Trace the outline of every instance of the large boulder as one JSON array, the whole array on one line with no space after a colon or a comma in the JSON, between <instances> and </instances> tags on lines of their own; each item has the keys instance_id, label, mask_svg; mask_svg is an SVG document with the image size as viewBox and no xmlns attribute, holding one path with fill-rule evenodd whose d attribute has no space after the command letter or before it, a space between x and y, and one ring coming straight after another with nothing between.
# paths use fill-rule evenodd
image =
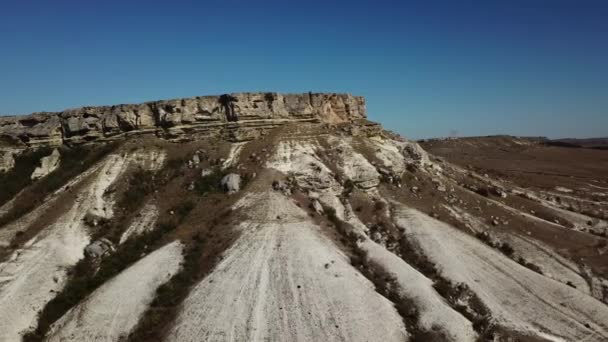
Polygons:
<instances>
[{"instance_id":1,"label":"large boulder","mask_svg":"<svg viewBox=\"0 0 608 342\"><path fill-rule=\"evenodd\" d=\"M84 250L85 256L90 258L97 259L115 251L114 245L107 239L103 238L88 245Z\"/></svg>"},{"instance_id":2,"label":"large boulder","mask_svg":"<svg viewBox=\"0 0 608 342\"><path fill-rule=\"evenodd\" d=\"M61 156L58 150L54 149L51 155L41 158L41 165L35 169L31 176L31 180L36 180L42 178L46 176L57 169L59 165Z\"/></svg>"},{"instance_id":3,"label":"large boulder","mask_svg":"<svg viewBox=\"0 0 608 342\"><path fill-rule=\"evenodd\" d=\"M231 173L223 177L221 181L221 185L225 192L229 193L230 194L238 192L240 189L241 182L241 178L239 174Z\"/></svg>"},{"instance_id":4,"label":"large boulder","mask_svg":"<svg viewBox=\"0 0 608 342\"><path fill-rule=\"evenodd\" d=\"M407 162L413 162L420 165L425 165L430 163L430 159L427 152L418 144L414 142L404 142L402 153L406 159Z\"/></svg>"}]
</instances>

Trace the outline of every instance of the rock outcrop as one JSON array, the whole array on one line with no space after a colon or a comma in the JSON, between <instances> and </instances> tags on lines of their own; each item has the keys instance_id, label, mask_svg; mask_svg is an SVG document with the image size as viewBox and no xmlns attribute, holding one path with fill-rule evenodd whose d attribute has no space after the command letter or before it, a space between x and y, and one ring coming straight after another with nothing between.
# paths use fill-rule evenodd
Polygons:
<instances>
[{"instance_id":1,"label":"rock outcrop","mask_svg":"<svg viewBox=\"0 0 608 342\"><path fill-rule=\"evenodd\" d=\"M36 180L42 178L46 176L55 170L56 170L59 165L61 156L58 149L54 149L51 154L41 159L41 165L35 169L31 176L31 180Z\"/></svg>"},{"instance_id":2,"label":"rock outcrop","mask_svg":"<svg viewBox=\"0 0 608 342\"><path fill-rule=\"evenodd\" d=\"M15 162L13 154L13 152L9 151L0 151L0 172L4 172L9 171L14 167Z\"/></svg>"},{"instance_id":3,"label":"rock outcrop","mask_svg":"<svg viewBox=\"0 0 608 342\"><path fill-rule=\"evenodd\" d=\"M344 94L309 93L303 94L254 93L239 93L219 96L208 96L150 102L139 104L124 104L111 106L85 107L54 113L36 113L25 116L12 116L0 118L0 139L16 147L57 146L64 144L79 144L95 141L107 141L133 134L153 134L170 140L189 140L216 134L235 141L255 139L269 129L294 121L338 123L366 117L365 102L363 98Z\"/></svg>"},{"instance_id":4,"label":"rock outcrop","mask_svg":"<svg viewBox=\"0 0 608 342\"><path fill-rule=\"evenodd\" d=\"M115 249L114 245L107 239L103 238L96 241L87 246L84 250L85 255L90 258L97 259L105 255L114 251Z\"/></svg>"},{"instance_id":5,"label":"rock outcrop","mask_svg":"<svg viewBox=\"0 0 608 342\"><path fill-rule=\"evenodd\" d=\"M225 192L231 194L235 193L239 191L241 186L241 179L240 175L232 173L231 173L227 175L221 180L221 185Z\"/></svg>"}]
</instances>

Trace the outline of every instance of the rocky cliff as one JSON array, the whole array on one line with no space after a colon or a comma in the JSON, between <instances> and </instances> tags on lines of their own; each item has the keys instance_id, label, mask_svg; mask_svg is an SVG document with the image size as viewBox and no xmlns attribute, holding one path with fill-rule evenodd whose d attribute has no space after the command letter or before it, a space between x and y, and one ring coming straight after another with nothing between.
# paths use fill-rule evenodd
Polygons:
<instances>
[{"instance_id":1,"label":"rocky cliff","mask_svg":"<svg viewBox=\"0 0 608 342\"><path fill-rule=\"evenodd\" d=\"M337 123L366 117L364 98L343 94L312 93L300 94L256 93L237 93L218 96L207 96L149 102L140 104L124 104L109 106L85 107L53 113L44 112L23 116L0 117L0 144L13 147L24 147L44 145L80 144L85 142L113 140L127 135L147 133L170 139L186 140L214 134L221 134L234 141L255 139L267 129L276 127L287 122L310 121Z\"/></svg>"}]
</instances>

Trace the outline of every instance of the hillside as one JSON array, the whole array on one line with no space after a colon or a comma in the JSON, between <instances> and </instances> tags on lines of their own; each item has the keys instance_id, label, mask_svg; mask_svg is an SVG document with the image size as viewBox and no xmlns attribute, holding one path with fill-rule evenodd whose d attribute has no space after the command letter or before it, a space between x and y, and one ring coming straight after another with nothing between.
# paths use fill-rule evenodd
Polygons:
<instances>
[{"instance_id":1,"label":"hillside","mask_svg":"<svg viewBox=\"0 0 608 342\"><path fill-rule=\"evenodd\" d=\"M247 93L153 102L144 104L92 107L0 119L0 291L0 341L584 341L608 340L608 156L605 151L546 146L538 141L506 137L430 140L419 144L389 132L367 118L364 98L343 94L305 94Z\"/></svg>"}]
</instances>

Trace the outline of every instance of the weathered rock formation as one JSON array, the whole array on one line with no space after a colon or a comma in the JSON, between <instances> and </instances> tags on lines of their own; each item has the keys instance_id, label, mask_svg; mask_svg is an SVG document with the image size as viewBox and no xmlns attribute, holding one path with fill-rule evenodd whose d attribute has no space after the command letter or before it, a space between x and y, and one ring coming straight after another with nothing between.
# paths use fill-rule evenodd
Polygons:
<instances>
[{"instance_id":1,"label":"weathered rock formation","mask_svg":"<svg viewBox=\"0 0 608 342\"><path fill-rule=\"evenodd\" d=\"M3 172L11 170L14 166L15 161L14 159L13 152L9 150L6 151L0 150L0 172Z\"/></svg>"},{"instance_id":2,"label":"weathered rock formation","mask_svg":"<svg viewBox=\"0 0 608 342\"><path fill-rule=\"evenodd\" d=\"M42 158L40 166L35 169L31 176L31 179L34 180L42 178L46 176L55 170L56 170L59 165L61 156L58 149L54 149L52 153L48 156Z\"/></svg>"},{"instance_id":3,"label":"weathered rock formation","mask_svg":"<svg viewBox=\"0 0 608 342\"><path fill-rule=\"evenodd\" d=\"M241 183L241 179L240 175L232 173L227 175L221 180L221 185L225 192L229 193L230 194L238 192L240 189Z\"/></svg>"},{"instance_id":4,"label":"weathered rock formation","mask_svg":"<svg viewBox=\"0 0 608 342\"><path fill-rule=\"evenodd\" d=\"M293 121L338 123L366 117L365 102L363 98L344 94L309 93L305 94L253 93L238 93L218 96L208 96L150 102L139 104L124 104L111 106L85 107L54 113L36 113L25 116L12 116L0 118L0 140L15 147L33 147L44 145L78 144L95 141L107 141L133 134L155 134L164 138L176 140L186 140L217 134L236 141L256 139L268 129Z\"/></svg>"}]
</instances>

